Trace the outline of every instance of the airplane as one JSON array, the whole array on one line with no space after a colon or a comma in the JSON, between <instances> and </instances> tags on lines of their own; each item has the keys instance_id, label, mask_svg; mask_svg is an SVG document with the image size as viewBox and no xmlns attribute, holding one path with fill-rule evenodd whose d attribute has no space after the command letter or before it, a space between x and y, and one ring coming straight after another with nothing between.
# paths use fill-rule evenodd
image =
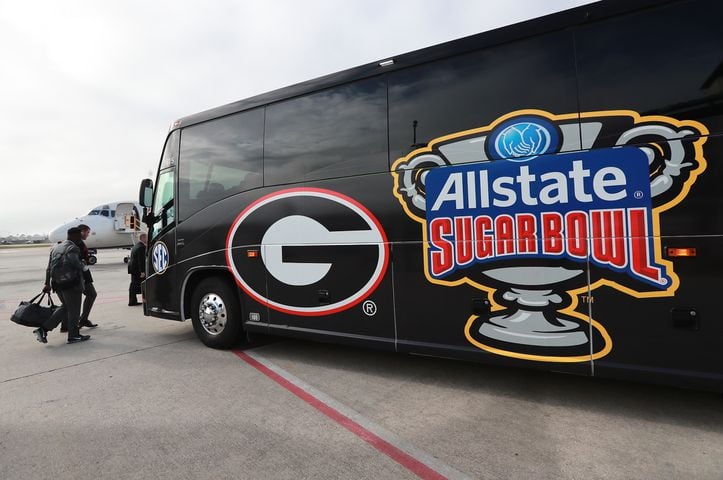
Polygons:
<instances>
[{"instance_id":1,"label":"airplane","mask_svg":"<svg viewBox=\"0 0 723 480\"><path fill-rule=\"evenodd\" d=\"M67 229L83 224L90 226L91 232L85 243L89 250L89 264L94 265L97 261L96 253L100 249L121 248L130 249L139 240L138 235L144 231L140 218L142 207L135 201L120 201L103 204L95 207L87 214L60 226L49 233L48 238L51 243L58 243L64 241L67 237ZM123 260L128 263L128 256Z\"/></svg>"}]
</instances>

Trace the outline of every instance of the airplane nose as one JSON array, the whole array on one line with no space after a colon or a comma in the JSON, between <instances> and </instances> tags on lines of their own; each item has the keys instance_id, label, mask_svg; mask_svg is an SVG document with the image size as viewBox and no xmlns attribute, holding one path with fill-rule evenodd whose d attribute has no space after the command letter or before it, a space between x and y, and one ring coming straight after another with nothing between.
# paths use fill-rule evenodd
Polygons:
<instances>
[{"instance_id":1,"label":"airplane nose","mask_svg":"<svg viewBox=\"0 0 723 480\"><path fill-rule=\"evenodd\" d=\"M65 225L52 230L48 235L49 241L52 243L58 243L64 241L67 235L67 229Z\"/></svg>"}]
</instances>

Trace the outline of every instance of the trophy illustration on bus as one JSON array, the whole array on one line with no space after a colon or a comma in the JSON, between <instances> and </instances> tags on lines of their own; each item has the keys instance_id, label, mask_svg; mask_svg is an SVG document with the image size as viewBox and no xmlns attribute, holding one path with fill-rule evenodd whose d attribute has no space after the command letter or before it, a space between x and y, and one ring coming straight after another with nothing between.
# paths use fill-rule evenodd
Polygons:
<instances>
[{"instance_id":1,"label":"trophy illustration on bus","mask_svg":"<svg viewBox=\"0 0 723 480\"><path fill-rule=\"evenodd\" d=\"M658 214L681 201L706 165L701 151L707 129L699 123L658 116L648 118L631 111L592 112L587 114L554 115L537 109L509 113L487 126L439 137L394 163L395 195L408 215L423 226L425 267L428 280L447 287L467 283L490 294L491 311L471 315L464 330L469 342L492 353L523 359L562 362L586 361L607 355L613 344L604 327L591 318L590 305L577 300L603 283L640 297L673 294L679 283L670 262L662 258Z\"/></svg>"}]
</instances>

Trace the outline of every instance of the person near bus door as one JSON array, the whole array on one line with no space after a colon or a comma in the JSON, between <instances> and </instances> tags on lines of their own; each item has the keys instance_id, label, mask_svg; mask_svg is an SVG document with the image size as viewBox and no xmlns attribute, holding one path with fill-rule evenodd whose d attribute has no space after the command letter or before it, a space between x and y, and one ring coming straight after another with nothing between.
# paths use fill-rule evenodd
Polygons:
<instances>
[{"instance_id":1,"label":"person near bus door","mask_svg":"<svg viewBox=\"0 0 723 480\"><path fill-rule=\"evenodd\" d=\"M137 242L131 250L128 266L128 272L131 276L131 280L129 290L129 306L141 305L137 300L137 294L141 292L141 283L145 277L145 262L146 252L147 234L142 232L139 236L139 242Z\"/></svg>"},{"instance_id":2,"label":"person near bus door","mask_svg":"<svg viewBox=\"0 0 723 480\"><path fill-rule=\"evenodd\" d=\"M81 223L78 227L81 231L81 241L79 246L81 250L81 259L84 265L83 278L84 276L85 287L83 293L85 297L83 304L82 313L79 320L79 328L87 327L89 328L98 327L97 323L92 323L89 319L89 315L95 300L97 296L97 292L94 286L92 275L89 268L89 251L84 241L87 239L91 231L90 227Z\"/></svg>"}]
</instances>

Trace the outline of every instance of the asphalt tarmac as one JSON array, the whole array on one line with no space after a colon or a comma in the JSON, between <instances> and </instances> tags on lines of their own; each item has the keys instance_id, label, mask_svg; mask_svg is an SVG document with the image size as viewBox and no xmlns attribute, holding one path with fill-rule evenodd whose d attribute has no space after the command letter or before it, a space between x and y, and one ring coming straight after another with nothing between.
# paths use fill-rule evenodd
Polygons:
<instances>
[{"instance_id":1,"label":"asphalt tarmac","mask_svg":"<svg viewBox=\"0 0 723 480\"><path fill-rule=\"evenodd\" d=\"M90 319L98 323L89 342L67 346L64 333L51 332L46 346L37 342L31 330L8 321L19 301L33 297L42 287L49 248L0 248L0 391L0 479L301 479L341 479L469 478L492 479L623 479L640 478L723 479L723 398L721 394L489 366L284 339L264 338L238 352L207 349L196 339L191 324L144 317L140 307L127 307L128 277L121 250L101 251L92 270L99 295Z\"/></svg>"}]
</instances>

